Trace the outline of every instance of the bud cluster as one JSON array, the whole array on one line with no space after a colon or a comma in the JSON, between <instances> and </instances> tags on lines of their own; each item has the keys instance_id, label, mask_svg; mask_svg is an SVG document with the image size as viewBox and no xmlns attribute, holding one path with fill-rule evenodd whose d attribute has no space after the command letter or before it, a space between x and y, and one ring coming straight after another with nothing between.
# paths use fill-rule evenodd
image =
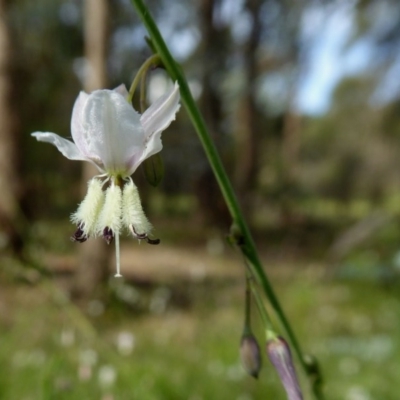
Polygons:
<instances>
[{"instance_id":1,"label":"bud cluster","mask_svg":"<svg viewBox=\"0 0 400 400\"><path fill-rule=\"evenodd\" d=\"M152 227L143 211L137 187L130 177L124 184L122 188L113 182L108 186L106 190L103 190L103 183L99 178L94 178L89 181L87 194L84 199L80 204L76 212L72 214L71 221L77 225L77 230L71 238L72 241L83 242L93 236L102 236L109 245L115 236L119 236L123 227L130 231L135 238L139 239L144 239L151 244L158 244L160 240L155 240L148 237L151 232Z\"/></svg>"}]
</instances>

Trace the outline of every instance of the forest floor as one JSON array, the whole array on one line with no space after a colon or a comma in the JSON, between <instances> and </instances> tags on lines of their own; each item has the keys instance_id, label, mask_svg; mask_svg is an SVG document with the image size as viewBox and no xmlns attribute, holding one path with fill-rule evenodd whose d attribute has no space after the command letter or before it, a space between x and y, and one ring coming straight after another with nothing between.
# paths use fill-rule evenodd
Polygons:
<instances>
[{"instance_id":1,"label":"forest floor","mask_svg":"<svg viewBox=\"0 0 400 400\"><path fill-rule=\"evenodd\" d=\"M54 279L39 279L31 271L20 267L16 273L10 260L4 260L0 286L0 368L8 372L0 377L0 399L14 400L87 399L114 400L225 400L252 400L268 398L282 400L286 398L275 373L266 358L258 381L246 376L239 362L238 352L243 320L243 267L240 255L214 239L204 244L177 246L165 242L156 247L129 241L123 241L121 256L123 280L113 279L114 261L110 267L109 298L94 298L83 307L71 301L66 289L71 281L77 256L70 253L42 252L40 262L54 272ZM398 286L395 281L388 285L373 281L335 279L326 275L324 265L298 258L289 249L272 253L261 252L263 262L290 321L304 349L318 357L324 374L327 400L398 400L397 382L400 378L400 319L400 305ZM263 349L263 328L255 311L253 317L254 330ZM310 398L306 378L297 363L299 375L306 399ZM285 336L277 323L275 328Z\"/></svg>"}]
</instances>

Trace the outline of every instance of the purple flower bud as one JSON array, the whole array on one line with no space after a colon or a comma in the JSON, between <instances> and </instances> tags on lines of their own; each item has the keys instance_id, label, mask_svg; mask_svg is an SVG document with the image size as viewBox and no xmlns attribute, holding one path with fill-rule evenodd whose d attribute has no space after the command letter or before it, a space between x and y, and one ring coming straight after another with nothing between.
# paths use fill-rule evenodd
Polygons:
<instances>
[{"instance_id":1,"label":"purple flower bud","mask_svg":"<svg viewBox=\"0 0 400 400\"><path fill-rule=\"evenodd\" d=\"M261 368L261 355L259 346L257 341L255 337L250 333L242 336L240 348L240 355L243 367L247 373L257 379Z\"/></svg>"},{"instance_id":2,"label":"purple flower bud","mask_svg":"<svg viewBox=\"0 0 400 400\"><path fill-rule=\"evenodd\" d=\"M287 394L288 400L302 400L303 398L298 380L296 374L290 350L289 346L285 340L281 337L277 337L267 342L266 348L269 359L274 366L278 374Z\"/></svg>"}]
</instances>

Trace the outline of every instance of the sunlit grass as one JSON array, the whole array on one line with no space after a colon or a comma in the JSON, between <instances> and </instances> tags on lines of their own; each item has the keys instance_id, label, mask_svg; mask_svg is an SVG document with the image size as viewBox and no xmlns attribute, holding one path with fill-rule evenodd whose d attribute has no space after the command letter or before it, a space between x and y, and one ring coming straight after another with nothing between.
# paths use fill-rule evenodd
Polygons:
<instances>
[{"instance_id":1,"label":"sunlit grass","mask_svg":"<svg viewBox=\"0 0 400 400\"><path fill-rule=\"evenodd\" d=\"M118 301L118 296L104 303L100 308L84 306L82 310L71 303L53 282L43 282L36 285L23 285L4 276L0 294L0 330L1 334L0 363L3 373L0 377L0 397L8 400L35 399L127 399L192 399L269 399L284 400L285 396L273 370L266 359L258 382L245 375L238 360L238 347L242 326L242 284L239 276L227 284L219 278L213 282L192 283L188 289L182 281L159 287L156 279L152 288L134 288L129 284L124 284L138 299L140 307ZM400 377L399 351L400 309L397 284L385 288L373 282L323 281L317 267L292 266L272 270L278 293L305 349L315 354L321 362L326 382L327 399L347 400L398 399L397 383ZM256 327L262 345L263 341L261 327L257 322ZM182 299L173 293L187 293Z\"/></svg>"}]
</instances>

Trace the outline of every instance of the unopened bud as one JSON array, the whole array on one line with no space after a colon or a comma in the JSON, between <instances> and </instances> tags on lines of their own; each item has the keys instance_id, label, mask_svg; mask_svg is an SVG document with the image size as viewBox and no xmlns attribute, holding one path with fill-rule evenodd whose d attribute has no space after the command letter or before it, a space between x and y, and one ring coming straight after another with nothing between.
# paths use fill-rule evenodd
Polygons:
<instances>
[{"instance_id":1,"label":"unopened bud","mask_svg":"<svg viewBox=\"0 0 400 400\"><path fill-rule=\"evenodd\" d=\"M145 160L142 164L144 172L146 179L152 186L156 187L162 180L164 176L164 166L162 158L159 152L158 153Z\"/></svg>"},{"instance_id":2,"label":"unopened bud","mask_svg":"<svg viewBox=\"0 0 400 400\"><path fill-rule=\"evenodd\" d=\"M233 245L234 246L243 246L244 244L244 238L239 227L236 223L233 223L230 228L230 231L227 239L228 239L229 244Z\"/></svg>"},{"instance_id":3,"label":"unopened bud","mask_svg":"<svg viewBox=\"0 0 400 400\"><path fill-rule=\"evenodd\" d=\"M259 346L257 341L253 334L249 333L242 336L240 348L240 354L241 360L243 367L247 373L255 378L258 378L258 375L261 369L261 355Z\"/></svg>"},{"instance_id":4,"label":"unopened bud","mask_svg":"<svg viewBox=\"0 0 400 400\"><path fill-rule=\"evenodd\" d=\"M269 340L266 347L268 356L271 362L274 366L278 374L286 392L289 400L302 400L303 398L300 387L295 370L289 346L285 340L281 337L276 337L276 338Z\"/></svg>"},{"instance_id":5,"label":"unopened bud","mask_svg":"<svg viewBox=\"0 0 400 400\"><path fill-rule=\"evenodd\" d=\"M322 372L321 371L320 366L316 358L312 355L305 355L304 357L304 361L307 369L307 373L312 383L314 390L318 391L321 389L323 382Z\"/></svg>"}]
</instances>

